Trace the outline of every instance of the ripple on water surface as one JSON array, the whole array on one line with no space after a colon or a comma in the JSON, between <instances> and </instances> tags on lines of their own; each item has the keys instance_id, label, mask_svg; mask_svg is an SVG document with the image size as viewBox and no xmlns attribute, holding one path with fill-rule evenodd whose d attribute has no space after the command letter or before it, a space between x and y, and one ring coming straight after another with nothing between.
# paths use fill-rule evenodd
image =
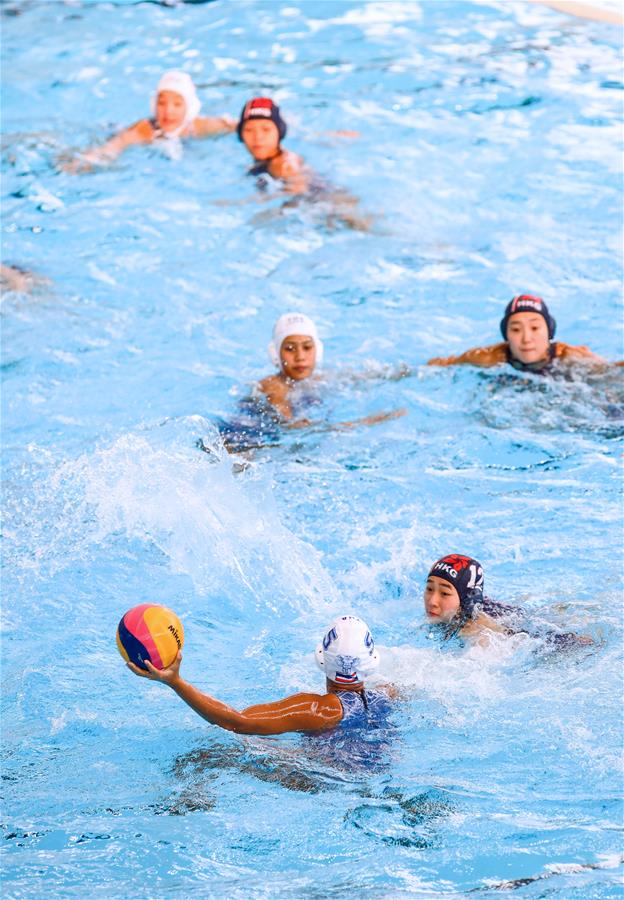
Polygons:
<instances>
[{"instance_id":1,"label":"ripple on water surface","mask_svg":"<svg viewBox=\"0 0 624 900\"><path fill-rule=\"evenodd\" d=\"M615 841L621 827L621 501L622 379L614 369L547 379L510 373L426 368L426 359L496 341L503 304L518 290L542 293L557 317L560 339L618 358L621 272L621 42L618 30L533 4L468 3L25 3L2 5L6 69L2 148L4 261L29 271L25 290L8 290L2 298L4 466L3 743L5 882L11 897L116 895L139 883L150 896L459 896L515 889L530 896L617 897L620 860ZM160 687L132 681L113 645L116 626L126 608L146 600L172 606L185 623L184 671L190 681L238 707L321 685L311 657L318 635L336 612L354 610L368 621L383 653L380 677L397 683L401 695L384 743L355 748L339 734L329 738L242 738L212 729ZM236 113L259 90L277 97L289 121L288 144L322 175L358 198L361 215L374 217L370 232L350 228L321 205L284 204L277 192L257 197L244 150L232 137L186 145L177 159L153 148L132 148L112 166L77 177L61 171L58 160L148 113L150 93L163 69L176 67L194 75L206 114ZM310 427L282 433L267 446L228 456L214 422L233 418L251 383L269 372L266 348L274 319L289 307L314 317L325 344L325 381ZM443 553L464 550L484 562L487 594L525 608L531 631L474 647L439 640L422 622L422 585L431 562ZM546 628L592 635L595 645L553 654L542 637ZM407 414L368 428L326 428L400 407ZM357 129L356 139L334 138L335 129Z\"/></svg>"}]
</instances>

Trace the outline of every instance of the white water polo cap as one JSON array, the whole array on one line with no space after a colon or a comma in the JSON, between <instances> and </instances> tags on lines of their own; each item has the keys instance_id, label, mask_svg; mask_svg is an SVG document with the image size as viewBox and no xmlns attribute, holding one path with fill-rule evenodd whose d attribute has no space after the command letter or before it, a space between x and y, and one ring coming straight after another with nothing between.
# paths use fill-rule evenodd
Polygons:
<instances>
[{"instance_id":1,"label":"white water polo cap","mask_svg":"<svg viewBox=\"0 0 624 900\"><path fill-rule=\"evenodd\" d=\"M325 673L326 677L334 683L348 685L361 683L376 670L379 664L379 655L375 648L374 641L366 623L356 616L346 615L334 619L316 650L315 657L318 665Z\"/></svg>"},{"instance_id":2,"label":"white water polo cap","mask_svg":"<svg viewBox=\"0 0 624 900\"><path fill-rule=\"evenodd\" d=\"M199 113L201 105L195 86L190 76L185 72L178 70L169 70L162 75L158 83L156 91L151 100L151 113L155 116L158 95L164 91L170 91L179 95L184 99L186 107L185 116L182 125L168 133L172 136L179 136L195 119Z\"/></svg>"},{"instance_id":3,"label":"white water polo cap","mask_svg":"<svg viewBox=\"0 0 624 900\"><path fill-rule=\"evenodd\" d=\"M283 341L288 337L294 335L301 335L311 337L315 343L316 353L315 367L320 367L323 359L323 346L314 323L308 316L300 313L286 313L277 320L273 329L272 340L268 346L268 351L271 361L277 368L281 369L280 351Z\"/></svg>"}]
</instances>

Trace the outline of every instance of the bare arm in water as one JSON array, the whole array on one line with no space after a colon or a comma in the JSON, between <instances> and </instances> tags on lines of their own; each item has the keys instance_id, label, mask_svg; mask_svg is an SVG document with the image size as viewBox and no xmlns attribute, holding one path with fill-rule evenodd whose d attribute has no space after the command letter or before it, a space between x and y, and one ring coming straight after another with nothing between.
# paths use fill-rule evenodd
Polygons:
<instances>
[{"instance_id":1,"label":"bare arm in water","mask_svg":"<svg viewBox=\"0 0 624 900\"><path fill-rule=\"evenodd\" d=\"M624 21L624 19L618 11L601 8L588 3L576 2L569 2L569 0L532 0L532 2L540 3L557 11L581 18L621 25Z\"/></svg>"},{"instance_id":2,"label":"bare arm in water","mask_svg":"<svg viewBox=\"0 0 624 900\"><path fill-rule=\"evenodd\" d=\"M239 712L228 705L202 692L181 678L179 673L182 656L180 652L170 667L160 670L156 668L146 660L147 672L130 662L126 663L128 668L138 676L167 684L196 713L210 723L239 734L272 735L290 732L311 732L329 729L339 724L343 716L342 705L337 695L330 693L323 695L311 693L299 693L274 702L254 705Z\"/></svg>"},{"instance_id":3,"label":"bare arm in water","mask_svg":"<svg viewBox=\"0 0 624 900\"><path fill-rule=\"evenodd\" d=\"M88 171L94 165L104 165L112 162L120 156L124 150L131 146L151 144L158 134L151 120L143 119L119 132L99 147L93 147L80 154L77 158L62 166L64 170L73 173ZM214 117L198 116L181 136L199 138L213 136L232 132L236 126L234 120L228 116Z\"/></svg>"},{"instance_id":4,"label":"bare arm in water","mask_svg":"<svg viewBox=\"0 0 624 900\"><path fill-rule=\"evenodd\" d=\"M403 416L408 412L403 408L387 412L374 414L360 419L335 424L315 423L308 419L293 420L293 412L289 397L291 386L288 379L279 374L270 376L259 383L258 388L268 402L286 421L286 428L301 428L315 425L324 430L344 430L363 425L374 425Z\"/></svg>"},{"instance_id":5,"label":"bare arm in water","mask_svg":"<svg viewBox=\"0 0 624 900\"><path fill-rule=\"evenodd\" d=\"M508 361L508 343L503 341L493 345L482 347L472 348L461 354L447 357L438 357L428 360L427 365L443 366L460 365L470 365L487 368L502 364ZM608 361L594 353L585 346L574 346L557 340L555 348L555 358L568 361L589 362L604 364L608 364Z\"/></svg>"}]
</instances>

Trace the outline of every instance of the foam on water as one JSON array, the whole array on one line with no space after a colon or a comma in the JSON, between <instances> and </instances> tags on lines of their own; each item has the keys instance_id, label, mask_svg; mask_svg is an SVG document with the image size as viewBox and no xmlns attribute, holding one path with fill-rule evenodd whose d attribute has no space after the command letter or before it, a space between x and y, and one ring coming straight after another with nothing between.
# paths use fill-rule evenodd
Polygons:
<instances>
[{"instance_id":1,"label":"foam on water","mask_svg":"<svg viewBox=\"0 0 624 900\"><path fill-rule=\"evenodd\" d=\"M558 337L615 360L621 353L621 34L610 27L527 3L132 3L29 3L3 3L3 260L33 271L26 290L3 296L4 575L2 704L7 884L15 897L113 897L136 889L148 896L460 896L504 890L605 900L619 891L615 840L621 827L621 369L553 379L423 365L428 358L496 341L503 304L519 290L542 293L559 321ZM164 688L135 679L115 649L115 628L125 609L145 600L173 607L186 625L183 672L192 683L239 708L297 690L323 689L312 651L333 615L352 611L366 619L383 654L379 678L400 688L389 739L366 760L340 737L241 738L209 727ZM60 170L60 160L148 113L150 94L164 68L184 68L195 77L206 114L236 113L260 90L277 97L289 122L288 145L329 181L360 198L360 211L374 219L370 234L331 220L326 205L285 205L277 190L258 197L244 150L232 137L165 147L132 148L113 165L78 177ZM284 432L275 446L227 457L212 421L235 418L252 382L270 373L266 352L273 322L287 307L311 314L325 343L325 381L309 427ZM431 561L450 551L470 552L484 563L488 595L525 608L530 634L494 637L487 648L440 640L423 622L422 587ZM553 654L543 636L547 628L592 635L596 644ZM370 428L336 428L341 423L402 407L408 414ZM341 127L360 131L357 140L331 136Z\"/></svg>"},{"instance_id":2,"label":"foam on water","mask_svg":"<svg viewBox=\"0 0 624 900\"><path fill-rule=\"evenodd\" d=\"M53 574L89 553L92 547L104 548L111 539L139 540L160 550L172 571L189 577L199 595L213 592L225 581L233 585L231 604L241 612L251 599L256 607L266 606L274 612L286 601L294 614L313 608L319 614L336 606L336 591L314 548L292 535L282 523L265 473L250 470L236 474L236 465L222 447L215 427L198 416L187 420L168 422L120 437L110 445L60 465L44 478L24 511L23 496L8 505L22 521L7 521L8 538L16 541L14 562L21 568L44 567ZM198 434L212 437L210 457L198 452L191 439Z\"/></svg>"}]
</instances>

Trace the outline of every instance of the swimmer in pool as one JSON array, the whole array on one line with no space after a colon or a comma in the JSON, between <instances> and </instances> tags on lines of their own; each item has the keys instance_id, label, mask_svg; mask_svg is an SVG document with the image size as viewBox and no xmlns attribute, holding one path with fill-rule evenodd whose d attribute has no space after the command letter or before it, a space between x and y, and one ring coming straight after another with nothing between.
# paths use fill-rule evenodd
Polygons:
<instances>
[{"instance_id":1,"label":"swimmer in pool","mask_svg":"<svg viewBox=\"0 0 624 900\"><path fill-rule=\"evenodd\" d=\"M450 554L436 561L430 569L424 592L424 603L426 615L430 623L443 625L450 636L458 633L463 637L469 637L480 634L484 628L497 632L507 632L495 621L499 604L494 604L484 596L483 589L484 577L482 565L475 559L457 554ZM501 611L512 612L512 608L501 606Z\"/></svg>"},{"instance_id":2,"label":"swimmer in pool","mask_svg":"<svg viewBox=\"0 0 624 900\"><path fill-rule=\"evenodd\" d=\"M281 143L286 134L287 128L278 106L270 98L258 97L247 102L243 108L236 130L239 138L254 159L254 164L249 171L250 175L259 176L268 175L283 182L284 190L288 193L297 194L304 193L309 189L311 174L306 168L301 157L282 147Z\"/></svg>"},{"instance_id":3,"label":"swimmer in pool","mask_svg":"<svg viewBox=\"0 0 624 900\"><path fill-rule=\"evenodd\" d=\"M323 345L318 336L316 325L307 315L296 313L286 313L276 321L268 351L270 360L279 372L260 381L256 389L270 405L285 421L293 421L294 417L292 397L293 389L305 381L318 380L318 371L323 359Z\"/></svg>"},{"instance_id":4,"label":"swimmer in pool","mask_svg":"<svg viewBox=\"0 0 624 900\"><path fill-rule=\"evenodd\" d=\"M317 368L321 365L323 357L323 346L314 323L305 315L298 313L287 313L280 317L274 325L272 340L268 347L270 359L279 372L260 381L256 389L276 412L293 427L301 427L312 424L308 419L295 419L295 412L293 406L293 394L300 392L304 382L313 383L318 379ZM348 427L356 425L373 425L405 414L405 410L398 410L388 413L377 414L352 422L347 422L337 427Z\"/></svg>"},{"instance_id":5,"label":"swimmer in pool","mask_svg":"<svg viewBox=\"0 0 624 900\"><path fill-rule=\"evenodd\" d=\"M199 116L200 102L194 83L188 74L182 71L171 70L164 73L159 82L151 102L152 108L152 117L142 119L117 134L100 147L93 148L81 154L79 158L65 167L66 171L76 172L89 170L94 165L104 165L113 161L127 148L134 145L145 145L160 140L179 138L200 138L233 132L237 126L235 120L226 115L219 117Z\"/></svg>"},{"instance_id":6,"label":"swimmer in pool","mask_svg":"<svg viewBox=\"0 0 624 900\"><path fill-rule=\"evenodd\" d=\"M487 632L510 635L522 633L541 638L552 648L561 649L594 643L590 637L558 632L549 629L542 634L520 627L525 614L520 608L500 603L484 596L484 574L482 566L476 559L459 554L450 554L436 561L432 566L428 575L424 592L425 612L429 623L443 626L446 639L458 635L463 638L477 638L482 643L487 643Z\"/></svg>"},{"instance_id":7,"label":"swimmer in pool","mask_svg":"<svg viewBox=\"0 0 624 900\"><path fill-rule=\"evenodd\" d=\"M365 690L365 679L375 671L379 664L379 656L367 625L356 616L346 615L334 619L314 654L317 662L327 678L325 694L299 693L277 701L251 706L240 712L202 692L180 677L181 653L168 668L158 670L147 661L148 672L131 663L126 664L136 675L166 684L201 717L222 728L239 734L272 735L293 732L318 732L328 730L355 720L375 720L375 708L397 694L393 686L388 685L372 690Z\"/></svg>"},{"instance_id":8,"label":"swimmer in pool","mask_svg":"<svg viewBox=\"0 0 624 900\"><path fill-rule=\"evenodd\" d=\"M280 182L284 193L288 195L298 195L314 201L326 201L331 205L327 217L328 226L339 221L357 230L370 230L371 218L356 215L355 211L358 201L345 191L334 188L320 179L304 162L300 156L282 147L282 142L286 134L287 126L277 105L270 98L256 97L247 102L243 108L236 130L239 138L255 161L247 173L257 177L259 188L267 190L267 176Z\"/></svg>"},{"instance_id":9,"label":"swimmer in pool","mask_svg":"<svg viewBox=\"0 0 624 900\"><path fill-rule=\"evenodd\" d=\"M515 297L508 304L500 324L503 341L493 345L469 349L461 355L429 359L427 365L446 366L464 364L487 368L507 363L520 372L546 373L557 359L569 364L608 365L608 361L597 355L584 346L575 346L562 342L554 342L556 323L543 300L535 295L523 294Z\"/></svg>"},{"instance_id":10,"label":"swimmer in pool","mask_svg":"<svg viewBox=\"0 0 624 900\"><path fill-rule=\"evenodd\" d=\"M323 421L312 421L304 415L311 406L317 405L320 401L317 389L322 385L318 372L323 356L323 346L314 323L308 316L300 313L286 313L275 322L272 339L268 347L269 355L278 372L260 381L249 396L239 402L239 415L230 421L220 418L215 421L225 448L230 452L241 452L279 444L282 429L295 429L313 426L317 430L346 430L362 425L371 426L405 415L405 408L371 415L357 420L331 424ZM196 445L211 456L214 452L210 444L200 437Z\"/></svg>"},{"instance_id":11,"label":"swimmer in pool","mask_svg":"<svg viewBox=\"0 0 624 900\"><path fill-rule=\"evenodd\" d=\"M0 264L0 290L8 292L30 293L35 287L49 285L49 280L30 271L14 265L10 265Z\"/></svg>"}]
</instances>

